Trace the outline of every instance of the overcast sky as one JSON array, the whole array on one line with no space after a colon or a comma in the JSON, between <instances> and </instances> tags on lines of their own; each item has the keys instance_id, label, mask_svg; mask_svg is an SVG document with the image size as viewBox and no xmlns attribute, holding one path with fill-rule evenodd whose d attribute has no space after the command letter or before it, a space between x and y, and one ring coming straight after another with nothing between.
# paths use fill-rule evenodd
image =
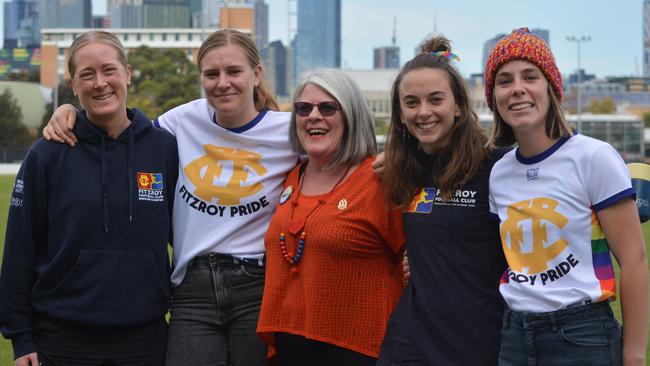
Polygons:
<instances>
[{"instance_id":1,"label":"overcast sky","mask_svg":"<svg viewBox=\"0 0 650 366\"><path fill-rule=\"evenodd\" d=\"M590 36L592 40L581 45L581 65L588 72L601 77L612 75L635 75L642 70L642 0L445 0L342 0L342 63L344 68L372 68L372 51L374 47L390 45L393 29L393 18L397 17L397 44L401 49L402 64L413 56L416 45L435 29L452 40L452 50L462 58L459 68L464 75L481 72L483 42L499 33L509 33L512 29L525 26L550 30L550 43L561 71L565 75L575 71L577 63L577 43L568 42L565 36ZM287 0L265 0L269 4L270 20L270 41L280 39L286 44L288 24ZM105 14L105 0L93 0L93 14Z\"/></svg>"}]
</instances>

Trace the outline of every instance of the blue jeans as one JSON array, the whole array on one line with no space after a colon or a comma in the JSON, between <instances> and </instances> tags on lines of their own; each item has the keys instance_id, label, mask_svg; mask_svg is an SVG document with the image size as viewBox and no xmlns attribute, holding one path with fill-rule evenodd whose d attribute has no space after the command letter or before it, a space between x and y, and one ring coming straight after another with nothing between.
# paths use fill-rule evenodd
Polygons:
<instances>
[{"instance_id":1,"label":"blue jeans","mask_svg":"<svg viewBox=\"0 0 650 366\"><path fill-rule=\"evenodd\" d=\"M204 256L196 257L189 265L183 282L172 290L166 366L258 366L266 364L267 347L256 334L256 330L264 284L264 267L244 262L230 256L218 254L212 254Z\"/></svg>"},{"instance_id":2,"label":"blue jeans","mask_svg":"<svg viewBox=\"0 0 650 366\"><path fill-rule=\"evenodd\" d=\"M504 313L499 361L499 366L601 366L622 365L622 330L612 312L608 302L600 302L552 312L538 313L517 312L507 308Z\"/></svg>"}]
</instances>

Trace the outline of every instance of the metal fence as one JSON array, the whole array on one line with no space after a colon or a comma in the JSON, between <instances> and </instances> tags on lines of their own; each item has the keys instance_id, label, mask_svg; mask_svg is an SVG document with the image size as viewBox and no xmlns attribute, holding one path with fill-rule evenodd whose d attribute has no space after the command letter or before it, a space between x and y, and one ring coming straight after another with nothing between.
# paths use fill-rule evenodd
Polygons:
<instances>
[{"instance_id":1,"label":"metal fence","mask_svg":"<svg viewBox=\"0 0 650 366\"><path fill-rule=\"evenodd\" d=\"M0 163L20 163L23 159L29 149L28 147L22 147L18 148L14 147L8 147L0 146Z\"/></svg>"}]
</instances>

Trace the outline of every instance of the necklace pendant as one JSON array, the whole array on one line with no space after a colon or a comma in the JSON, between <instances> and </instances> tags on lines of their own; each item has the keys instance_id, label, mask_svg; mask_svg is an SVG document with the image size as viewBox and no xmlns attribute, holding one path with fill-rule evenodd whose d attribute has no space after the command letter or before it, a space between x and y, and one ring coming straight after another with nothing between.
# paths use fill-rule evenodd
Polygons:
<instances>
[{"instance_id":1,"label":"necklace pendant","mask_svg":"<svg viewBox=\"0 0 650 366\"><path fill-rule=\"evenodd\" d=\"M291 234L295 236L304 228L305 224L305 220L301 220L291 220L288 226L288 230Z\"/></svg>"}]
</instances>

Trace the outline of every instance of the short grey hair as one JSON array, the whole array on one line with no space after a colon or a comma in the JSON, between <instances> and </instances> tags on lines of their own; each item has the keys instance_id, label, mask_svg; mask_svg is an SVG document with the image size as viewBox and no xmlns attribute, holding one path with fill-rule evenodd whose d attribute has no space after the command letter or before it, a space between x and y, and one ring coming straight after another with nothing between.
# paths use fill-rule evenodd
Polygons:
<instances>
[{"instance_id":1,"label":"short grey hair","mask_svg":"<svg viewBox=\"0 0 650 366\"><path fill-rule=\"evenodd\" d=\"M373 118L357 84L350 76L338 70L332 69L317 69L306 74L296 87L293 98L294 103L300 97L306 85L311 84L318 87L330 95L340 104L342 109L344 130L342 140L339 144L338 149L332 161L327 166L331 169L344 165L356 165L368 157L376 155L377 147ZM289 140L294 151L300 154L306 154L298 138L296 127L296 112L292 110L290 123Z\"/></svg>"}]
</instances>

